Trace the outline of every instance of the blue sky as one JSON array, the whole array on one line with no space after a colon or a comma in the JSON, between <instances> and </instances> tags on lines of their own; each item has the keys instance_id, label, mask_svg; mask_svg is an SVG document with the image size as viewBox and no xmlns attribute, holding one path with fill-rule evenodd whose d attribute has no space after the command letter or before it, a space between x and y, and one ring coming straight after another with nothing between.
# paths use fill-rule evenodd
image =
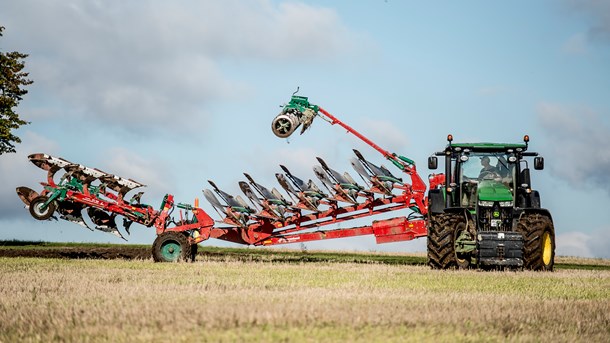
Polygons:
<instances>
[{"instance_id":1,"label":"blue sky","mask_svg":"<svg viewBox=\"0 0 610 343\"><path fill-rule=\"evenodd\" d=\"M31 218L13 191L20 185L36 188L46 175L27 161L29 153L44 152L143 182L148 185L143 201L156 205L167 191L186 203L199 196L210 178L229 193L240 194L237 183L246 171L263 185L277 186L274 175L283 163L302 178L312 178L316 155L324 158L335 170L350 171L351 148L358 148L374 163L385 163L380 155L340 129L318 119L307 134L282 141L271 133L270 122L298 85L300 92L385 148L416 160L421 175L427 177L426 157L444 147L446 134L452 133L457 141L520 142L525 133L531 136L530 148L544 155L547 169L533 174L533 183L542 194L542 205L553 213L557 237L557 254L610 258L610 226L604 215L610 203L610 150L606 147L610 129L610 3L605 1L343 1L119 1L26 1L0 2L0 25L6 27L0 50L28 52L26 63L33 84L18 111L32 123L17 132L23 140L16 154L0 156L0 239L120 242L116 237L60 222L38 222ZM425 251L425 239L377 246L372 236L306 244L308 248L360 250ZM130 243L150 243L155 239L153 229L133 226ZM203 208L214 214L212 208L202 200ZM212 240L203 244L225 245Z\"/></svg>"}]
</instances>

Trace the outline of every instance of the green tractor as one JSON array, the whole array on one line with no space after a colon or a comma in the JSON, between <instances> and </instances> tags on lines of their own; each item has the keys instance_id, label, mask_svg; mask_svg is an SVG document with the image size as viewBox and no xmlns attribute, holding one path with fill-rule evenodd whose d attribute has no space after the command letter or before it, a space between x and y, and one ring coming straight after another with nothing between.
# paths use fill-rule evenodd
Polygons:
<instances>
[{"instance_id":1,"label":"green tractor","mask_svg":"<svg viewBox=\"0 0 610 343\"><path fill-rule=\"evenodd\" d=\"M553 271L555 248L555 233L551 215L548 210L541 208L540 193L532 189L528 157L533 157L534 170L544 169L544 159L535 152L527 151L529 139L526 135L523 143L511 144L489 143L452 143L453 137L448 135L448 144L444 151L438 152L428 158L428 168L434 170L438 167L438 156L445 156L445 174L433 174L430 178L430 190L428 196L428 227L427 248L429 265L435 269L465 268L472 267L496 269L513 268L547 271Z\"/></svg>"}]
</instances>

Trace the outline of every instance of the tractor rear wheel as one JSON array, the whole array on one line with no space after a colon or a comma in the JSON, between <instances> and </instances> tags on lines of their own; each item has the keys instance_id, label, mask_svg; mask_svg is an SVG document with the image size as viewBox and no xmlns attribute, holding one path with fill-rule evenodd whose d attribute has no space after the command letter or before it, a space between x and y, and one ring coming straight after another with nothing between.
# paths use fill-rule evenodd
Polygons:
<instances>
[{"instance_id":1,"label":"tractor rear wheel","mask_svg":"<svg viewBox=\"0 0 610 343\"><path fill-rule=\"evenodd\" d=\"M29 212L35 219L40 220L46 220L51 218L57 207L54 201L50 203L45 207L43 209L43 205L48 201L48 197L44 196L38 196L31 201L29 207Z\"/></svg>"},{"instance_id":2,"label":"tractor rear wheel","mask_svg":"<svg viewBox=\"0 0 610 343\"><path fill-rule=\"evenodd\" d=\"M434 269L466 268L470 261L461 256L457 256L455 248L455 241L460 234L466 228L463 215L457 214L442 213L431 216L429 221L427 241L428 264Z\"/></svg>"},{"instance_id":3,"label":"tractor rear wheel","mask_svg":"<svg viewBox=\"0 0 610 343\"><path fill-rule=\"evenodd\" d=\"M554 266L555 248L555 236L554 227L551 219L547 216L542 214L533 213L523 215L519 223L517 230L523 235L524 241L524 268L527 269L542 271L552 271Z\"/></svg>"},{"instance_id":4,"label":"tractor rear wheel","mask_svg":"<svg viewBox=\"0 0 610 343\"><path fill-rule=\"evenodd\" d=\"M152 251L153 258L155 262L177 262L181 261L190 262L194 261L197 250L197 244L191 245L188 240L187 236L183 233L179 232L165 232L157 236L153 244Z\"/></svg>"}]
</instances>

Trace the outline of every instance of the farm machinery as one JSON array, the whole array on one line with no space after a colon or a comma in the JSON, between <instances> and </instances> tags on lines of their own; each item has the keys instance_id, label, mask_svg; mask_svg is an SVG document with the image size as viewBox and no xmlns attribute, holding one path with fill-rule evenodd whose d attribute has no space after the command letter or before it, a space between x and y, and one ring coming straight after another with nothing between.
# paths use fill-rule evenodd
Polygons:
<instances>
[{"instance_id":1,"label":"farm machinery","mask_svg":"<svg viewBox=\"0 0 610 343\"><path fill-rule=\"evenodd\" d=\"M540 207L540 194L531 188L527 157L534 157L534 169L542 169L545 161L536 153L527 151L529 138L518 144L455 143L449 134L447 147L429 158L428 169L437 169L439 155L445 157L445 173L429 175L429 192L412 159L385 150L322 108L309 102L308 98L294 95L272 122L272 131L278 137L287 138L302 126L301 134L310 128L315 118L320 117L333 125L337 124L370 146L401 171L403 176L396 176L387 168L367 160L360 151L355 149L351 164L361 180L361 185L348 173L339 173L318 157L319 164L312 168L319 183L299 178L283 165L275 177L287 196L275 189L263 186L246 173L238 185L245 197L230 195L209 179L210 188L202 190L204 196L221 218L215 222L200 206L197 198L193 204L176 203L171 193L166 195L158 208L140 202L143 191L128 197L144 184L42 153L29 155L30 161L48 173L40 193L26 187L17 187L17 193L35 219L48 220L57 217L79 224L89 229L105 231L126 239L116 225L117 216L122 217L124 231L128 233L132 222L155 228L157 236L152 247L153 259L158 262L194 260L198 243L214 238L246 245L264 246L367 235L373 235L378 243L404 241L427 236L429 265L436 269L480 267L552 270L554 259L554 231L550 213ZM356 219L390 213L403 210L403 216L375 220L369 225L348 228L322 229L326 226ZM61 177L56 182L56 175L61 171Z\"/></svg>"}]
</instances>

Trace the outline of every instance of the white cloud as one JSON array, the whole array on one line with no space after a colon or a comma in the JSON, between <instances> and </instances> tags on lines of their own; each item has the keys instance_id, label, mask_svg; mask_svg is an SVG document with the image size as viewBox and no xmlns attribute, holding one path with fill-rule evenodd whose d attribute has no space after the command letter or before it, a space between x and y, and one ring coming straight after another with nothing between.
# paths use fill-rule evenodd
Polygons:
<instances>
[{"instance_id":1,"label":"white cloud","mask_svg":"<svg viewBox=\"0 0 610 343\"><path fill-rule=\"evenodd\" d=\"M318 163L316 157L320 155L320 152L310 148L306 148L292 149L290 147L279 149L273 158L280 161L293 173L300 178L308 177L313 174L312 167ZM278 170L279 167L273 166L274 170Z\"/></svg>"},{"instance_id":2,"label":"white cloud","mask_svg":"<svg viewBox=\"0 0 610 343\"><path fill-rule=\"evenodd\" d=\"M177 118L183 123L209 114L204 110L217 101L233 97L248 90L248 86L222 68L227 61L246 63L267 62L313 63L323 61L339 61L357 48L357 37L346 28L334 10L296 2L274 3L268 0L248 1L200 1L166 2L150 1L134 2L73 0L75 1L23 1L1 5L9 31L3 40L11 39L16 48L30 54L26 63L35 82L32 91L53 99L46 107L55 107L56 118L85 120L144 133L151 128L174 126Z\"/></svg>"},{"instance_id":3,"label":"white cloud","mask_svg":"<svg viewBox=\"0 0 610 343\"><path fill-rule=\"evenodd\" d=\"M590 248L593 256L596 257L606 258L610 258L610 249L607 247L610 247L610 228L605 227L596 231L591 234L591 240L589 243Z\"/></svg>"},{"instance_id":4,"label":"white cloud","mask_svg":"<svg viewBox=\"0 0 610 343\"><path fill-rule=\"evenodd\" d=\"M592 257L593 255L589 246L591 239L590 235L582 232L569 232L556 235L556 254L560 256L571 256L588 257Z\"/></svg>"},{"instance_id":5,"label":"white cloud","mask_svg":"<svg viewBox=\"0 0 610 343\"><path fill-rule=\"evenodd\" d=\"M540 103L537 109L538 119L550 142L549 147L554 162L551 167L551 171L557 176L566 180L575 185L586 185L590 187L600 187L610 193L610 150L606 148L610 133L610 129L597 113L586 107L572 107L549 103Z\"/></svg>"},{"instance_id":6,"label":"white cloud","mask_svg":"<svg viewBox=\"0 0 610 343\"><path fill-rule=\"evenodd\" d=\"M360 126L366 129L366 134L371 140L384 149L388 150L390 152L395 152L406 151L409 146L409 143L405 134L404 126L377 118L373 119L362 119Z\"/></svg>"},{"instance_id":7,"label":"white cloud","mask_svg":"<svg viewBox=\"0 0 610 343\"><path fill-rule=\"evenodd\" d=\"M610 42L610 2L603 0L590 0L584 1L580 0L582 6L594 17L595 23L591 28L589 32L593 37L598 39L602 39L607 42Z\"/></svg>"},{"instance_id":8,"label":"white cloud","mask_svg":"<svg viewBox=\"0 0 610 343\"><path fill-rule=\"evenodd\" d=\"M167 167L157 160L144 158L133 152L123 148L116 148L107 151L100 162L101 169L108 173L120 176L120 177L129 178L146 185L147 187L131 191L134 192L145 191L146 196L142 199L150 199L156 201L161 198L164 194L169 193L174 189L173 184L173 179Z\"/></svg>"},{"instance_id":9,"label":"white cloud","mask_svg":"<svg viewBox=\"0 0 610 343\"><path fill-rule=\"evenodd\" d=\"M605 0L565 0L568 9L574 13L583 14L587 19L589 21L588 26L587 36L589 40L597 42L610 43L610 2Z\"/></svg>"},{"instance_id":10,"label":"white cloud","mask_svg":"<svg viewBox=\"0 0 610 343\"><path fill-rule=\"evenodd\" d=\"M577 232L569 232L556 235L556 255L563 256L595 257L598 258L610 258L610 250L608 250L608 246L610 246L610 230L606 229L601 229L591 233Z\"/></svg>"}]
</instances>

